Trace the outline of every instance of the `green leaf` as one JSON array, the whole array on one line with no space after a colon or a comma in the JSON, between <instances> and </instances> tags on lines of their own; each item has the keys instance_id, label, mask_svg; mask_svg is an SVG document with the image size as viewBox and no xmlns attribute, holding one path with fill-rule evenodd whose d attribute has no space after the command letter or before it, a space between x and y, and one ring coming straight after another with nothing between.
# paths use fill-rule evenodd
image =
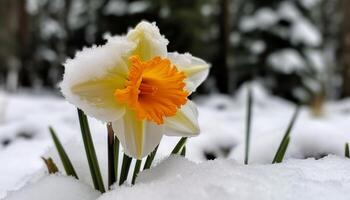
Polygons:
<instances>
[{"instance_id":1,"label":"green leaf","mask_svg":"<svg viewBox=\"0 0 350 200\"><path fill-rule=\"evenodd\" d=\"M345 157L350 158L350 154L349 145L347 142L345 145Z\"/></svg>"},{"instance_id":2,"label":"green leaf","mask_svg":"<svg viewBox=\"0 0 350 200\"><path fill-rule=\"evenodd\" d=\"M119 181L119 185L122 185L127 179L129 172L130 166L132 159L132 158L128 156L124 153L122 165L120 177Z\"/></svg>"},{"instance_id":3,"label":"green leaf","mask_svg":"<svg viewBox=\"0 0 350 200\"><path fill-rule=\"evenodd\" d=\"M72 176L74 176L77 180L78 178L78 177L74 168L67 154L55 132L53 128L51 127L49 127L49 130L54 143L57 151L58 153L65 170L67 175Z\"/></svg>"},{"instance_id":4,"label":"green leaf","mask_svg":"<svg viewBox=\"0 0 350 200\"><path fill-rule=\"evenodd\" d=\"M116 182L115 167L115 147L114 149L115 142L115 138L113 129L111 123L107 123L107 131L108 137L107 141L108 159L108 188L110 188L112 184Z\"/></svg>"},{"instance_id":5,"label":"green leaf","mask_svg":"<svg viewBox=\"0 0 350 200\"><path fill-rule=\"evenodd\" d=\"M115 178L115 182L117 182L118 178L118 174L119 158L119 143L120 143L117 137L115 135L114 140L114 170Z\"/></svg>"},{"instance_id":6,"label":"green leaf","mask_svg":"<svg viewBox=\"0 0 350 200\"><path fill-rule=\"evenodd\" d=\"M249 87L247 95L247 103L246 118L246 122L245 147L245 155L244 164L248 164L249 156L250 140L251 130L252 112L253 97L251 88Z\"/></svg>"},{"instance_id":7,"label":"green leaf","mask_svg":"<svg viewBox=\"0 0 350 200\"><path fill-rule=\"evenodd\" d=\"M171 154L179 154L180 151L185 144L187 140L187 139L186 137L182 137L176 145L172 151Z\"/></svg>"},{"instance_id":8,"label":"green leaf","mask_svg":"<svg viewBox=\"0 0 350 200\"><path fill-rule=\"evenodd\" d=\"M286 139L282 141L280 151L277 155L273 163L281 163L283 161L284 157L284 156L289 145L290 139L290 137L287 137Z\"/></svg>"},{"instance_id":9,"label":"green leaf","mask_svg":"<svg viewBox=\"0 0 350 200\"><path fill-rule=\"evenodd\" d=\"M180 155L184 157L186 156L186 146L183 146L183 147L181 151Z\"/></svg>"},{"instance_id":10,"label":"green leaf","mask_svg":"<svg viewBox=\"0 0 350 200\"><path fill-rule=\"evenodd\" d=\"M143 170L148 169L151 167L152 163L157 152L158 148L159 145L157 145L155 149L148 155L145 163L144 166Z\"/></svg>"},{"instance_id":11,"label":"green leaf","mask_svg":"<svg viewBox=\"0 0 350 200\"><path fill-rule=\"evenodd\" d=\"M299 113L301 107L297 106L292 118L286 131L277 151L275 155L272 163L279 163L283 161L284 157L285 154L289 144L290 136L291 131L294 126L295 123Z\"/></svg>"},{"instance_id":12,"label":"green leaf","mask_svg":"<svg viewBox=\"0 0 350 200\"><path fill-rule=\"evenodd\" d=\"M103 193L105 192L105 190L97 158L89 126L88 121L86 116L82 110L78 109L78 113L80 126L84 145L85 150L87 158L89 165L90 172L93 182L95 189L96 189Z\"/></svg>"},{"instance_id":13,"label":"green leaf","mask_svg":"<svg viewBox=\"0 0 350 200\"><path fill-rule=\"evenodd\" d=\"M135 184L136 178L140 170L141 164L142 164L142 160L136 160L136 161L133 174L132 180L132 184Z\"/></svg>"},{"instance_id":14,"label":"green leaf","mask_svg":"<svg viewBox=\"0 0 350 200\"><path fill-rule=\"evenodd\" d=\"M51 157L47 158L47 159L43 157L41 157L45 164L48 170L49 175L50 174L53 174L59 172L59 171L56 164L54 162Z\"/></svg>"}]
</instances>

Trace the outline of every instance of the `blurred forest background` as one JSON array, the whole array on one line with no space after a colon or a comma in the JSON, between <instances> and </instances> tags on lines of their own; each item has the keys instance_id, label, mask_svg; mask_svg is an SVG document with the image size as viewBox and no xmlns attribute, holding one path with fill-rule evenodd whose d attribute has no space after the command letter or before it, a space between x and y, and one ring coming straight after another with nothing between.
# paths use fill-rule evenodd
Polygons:
<instances>
[{"instance_id":1,"label":"blurred forest background","mask_svg":"<svg viewBox=\"0 0 350 200\"><path fill-rule=\"evenodd\" d=\"M36 92L55 89L62 77L63 69L62 63L68 57L74 56L75 52L85 46L104 43L103 37L105 33L122 34L143 19L157 23L161 31L169 40L169 51L189 52L208 61L212 64L210 77L200 89L201 93L217 92L230 94L235 92L240 85L249 80L258 80L268 88L272 93L297 102L318 104L325 99L337 99L350 96L350 21L350 0L344 0L0 0L0 84L7 92L15 92L26 87Z\"/></svg>"}]
</instances>

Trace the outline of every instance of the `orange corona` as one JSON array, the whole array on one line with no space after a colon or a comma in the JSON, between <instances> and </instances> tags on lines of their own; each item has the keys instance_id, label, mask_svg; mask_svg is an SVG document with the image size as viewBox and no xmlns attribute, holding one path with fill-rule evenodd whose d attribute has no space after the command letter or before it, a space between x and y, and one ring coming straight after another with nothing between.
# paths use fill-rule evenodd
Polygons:
<instances>
[{"instance_id":1,"label":"orange corona","mask_svg":"<svg viewBox=\"0 0 350 200\"><path fill-rule=\"evenodd\" d=\"M187 98L189 94L185 89L185 81L186 75L182 72L178 71L176 67L172 64L170 60L159 57L155 57L147 61L141 61L138 56L131 56L129 59L131 63L127 80L126 85L124 89L117 89L114 94L117 101L122 103L126 103L130 109L136 113L136 117L140 120L144 120L144 119L155 122L159 125L164 123L164 118L175 115L178 109L187 102Z\"/></svg>"}]
</instances>

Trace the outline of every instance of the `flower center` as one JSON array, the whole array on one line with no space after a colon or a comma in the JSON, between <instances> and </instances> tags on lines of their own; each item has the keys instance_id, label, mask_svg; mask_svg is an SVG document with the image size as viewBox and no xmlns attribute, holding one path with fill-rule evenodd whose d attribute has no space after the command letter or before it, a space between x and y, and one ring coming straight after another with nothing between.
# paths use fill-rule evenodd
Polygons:
<instances>
[{"instance_id":1,"label":"flower center","mask_svg":"<svg viewBox=\"0 0 350 200\"><path fill-rule=\"evenodd\" d=\"M185 89L185 85L184 80L186 77L184 73L177 70L177 68L171 63L169 59L163 59L159 57L155 57L147 61L142 62L138 56L131 56L129 59L131 63L129 70L128 79L126 83L126 87L123 89L117 89L114 94L115 97L118 102L126 103L131 110L135 111L136 117L140 120L144 120L144 119L155 122L159 125L164 123L164 117L167 117L175 115L178 109L187 102L187 98L189 94Z\"/></svg>"}]
</instances>

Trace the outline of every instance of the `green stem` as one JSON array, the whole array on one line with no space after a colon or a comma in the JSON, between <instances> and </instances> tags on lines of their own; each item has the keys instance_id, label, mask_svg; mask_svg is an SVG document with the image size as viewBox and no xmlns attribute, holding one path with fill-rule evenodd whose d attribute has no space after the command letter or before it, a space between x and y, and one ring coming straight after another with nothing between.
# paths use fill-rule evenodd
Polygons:
<instances>
[{"instance_id":1,"label":"green stem","mask_svg":"<svg viewBox=\"0 0 350 200\"><path fill-rule=\"evenodd\" d=\"M282 140L272 162L273 163L279 163L283 161L284 157L285 154L290 141L290 135L292 128L293 128L299 113L301 107L297 106L292 118L290 122Z\"/></svg>"},{"instance_id":2,"label":"green stem","mask_svg":"<svg viewBox=\"0 0 350 200\"><path fill-rule=\"evenodd\" d=\"M187 138L186 137L182 137L176 145L172 151L171 154L178 154L186 142Z\"/></svg>"},{"instance_id":3,"label":"green stem","mask_svg":"<svg viewBox=\"0 0 350 200\"><path fill-rule=\"evenodd\" d=\"M105 190L98 162L97 158L92 139L87 118L85 114L84 114L82 110L78 109L78 113L81 130L83 140L87 158L91 175L94 185L95 189L96 189L103 193L105 192Z\"/></svg>"},{"instance_id":4,"label":"green stem","mask_svg":"<svg viewBox=\"0 0 350 200\"><path fill-rule=\"evenodd\" d=\"M246 130L245 147L245 155L244 164L248 165L249 156L250 142L251 128L252 110L252 106L253 100L252 91L250 87L249 86L247 97L247 103L246 120Z\"/></svg>"},{"instance_id":5,"label":"green stem","mask_svg":"<svg viewBox=\"0 0 350 200\"><path fill-rule=\"evenodd\" d=\"M145 163L144 166L143 170L149 169L151 166L155 156L157 152L158 148L159 145L157 145L155 149L148 155Z\"/></svg>"},{"instance_id":6,"label":"green stem","mask_svg":"<svg viewBox=\"0 0 350 200\"><path fill-rule=\"evenodd\" d=\"M118 178L118 174L119 158L119 141L117 137L115 135L114 140L114 168L115 182L117 182Z\"/></svg>"},{"instance_id":7,"label":"green stem","mask_svg":"<svg viewBox=\"0 0 350 200\"><path fill-rule=\"evenodd\" d=\"M184 145L181 151L180 155L184 157L186 156L186 146Z\"/></svg>"},{"instance_id":8,"label":"green stem","mask_svg":"<svg viewBox=\"0 0 350 200\"><path fill-rule=\"evenodd\" d=\"M119 182L119 185L122 185L127 179L130 167L130 166L132 159L132 158L128 156L125 154L124 153L123 159L121 171Z\"/></svg>"},{"instance_id":9,"label":"green stem","mask_svg":"<svg viewBox=\"0 0 350 200\"><path fill-rule=\"evenodd\" d=\"M138 174L139 173L142 161L143 160L138 160L140 159L136 160L136 161L133 174L132 180L132 184L135 184L135 181Z\"/></svg>"},{"instance_id":10,"label":"green stem","mask_svg":"<svg viewBox=\"0 0 350 200\"><path fill-rule=\"evenodd\" d=\"M345 157L350 158L350 152L349 147L349 143L346 143L345 146Z\"/></svg>"},{"instance_id":11,"label":"green stem","mask_svg":"<svg viewBox=\"0 0 350 200\"><path fill-rule=\"evenodd\" d=\"M70 176L74 176L77 180L78 178L78 177L74 168L63 146L56 134L53 128L50 125L49 129L51 136L54 142L55 146L60 158L67 175Z\"/></svg>"},{"instance_id":12,"label":"green stem","mask_svg":"<svg viewBox=\"0 0 350 200\"><path fill-rule=\"evenodd\" d=\"M109 190L111 186L116 180L115 171L115 164L114 159L115 155L114 141L114 134L113 130L112 125L111 123L107 123L107 131L108 135L107 140L108 144L107 148L108 152L108 186Z\"/></svg>"}]
</instances>

